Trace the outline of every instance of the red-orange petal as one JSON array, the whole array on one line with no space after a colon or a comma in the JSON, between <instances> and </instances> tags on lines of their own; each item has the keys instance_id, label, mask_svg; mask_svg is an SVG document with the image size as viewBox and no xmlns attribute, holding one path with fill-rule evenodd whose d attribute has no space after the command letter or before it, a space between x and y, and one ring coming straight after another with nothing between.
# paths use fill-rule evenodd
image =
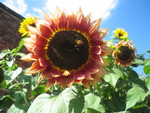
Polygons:
<instances>
[{"instance_id":1,"label":"red-orange petal","mask_svg":"<svg viewBox=\"0 0 150 113\"><path fill-rule=\"evenodd\" d=\"M26 61L36 61L38 57L32 53L30 53L26 55L21 58L21 60Z\"/></svg>"},{"instance_id":2,"label":"red-orange petal","mask_svg":"<svg viewBox=\"0 0 150 113\"><path fill-rule=\"evenodd\" d=\"M26 72L26 74L35 74L44 70L45 68L46 67L41 67L39 63L39 61L35 61L31 66Z\"/></svg>"}]
</instances>

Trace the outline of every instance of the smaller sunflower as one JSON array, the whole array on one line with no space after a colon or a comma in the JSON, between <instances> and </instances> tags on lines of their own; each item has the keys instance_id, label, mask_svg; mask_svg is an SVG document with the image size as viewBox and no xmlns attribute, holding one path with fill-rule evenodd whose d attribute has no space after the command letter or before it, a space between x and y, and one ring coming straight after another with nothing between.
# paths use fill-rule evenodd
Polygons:
<instances>
[{"instance_id":1,"label":"smaller sunflower","mask_svg":"<svg viewBox=\"0 0 150 113\"><path fill-rule=\"evenodd\" d=\"M115 36L119 39L123 39L127 38L128 34L129 33L124 30L125 29L118 28L112 33L115 33Z\"/></svg>"},{"instance_id":2,"label":"smaller sunflower","mask_svg":"<svg viewBox=\"0 0 150 113\"><path fill-rule=\"evenodd\" d=\"M35 21L38 19L35 17L28 17L24 19L23 18L23 22L21 22L20 26L19 31L22 35L23 36L29 36L29 31L27 26L30 26L28 25L35 27Z\"/></svg>"},{"instance_id":3,"label":"smaller sunflower","mask_svg":"<svg viewBox=\"0 0 150 113\"><path fill-rule=\"evenodd\" d=\"M115 59L115 63L123 67L128 66L134 61L135 57L135 50L134 45L131 45L132 41L129 41L129 40L125 42L124 40L123 40L118 43L120 44L117 44L115 48L116 48L113 53L113 55Z\"/></svg>"}]
</instances>

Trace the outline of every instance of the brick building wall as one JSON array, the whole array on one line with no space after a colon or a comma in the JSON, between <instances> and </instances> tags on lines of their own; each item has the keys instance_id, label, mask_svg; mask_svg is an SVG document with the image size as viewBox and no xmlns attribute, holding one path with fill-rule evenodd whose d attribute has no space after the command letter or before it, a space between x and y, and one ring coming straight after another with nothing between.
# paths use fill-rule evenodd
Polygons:
<instances>
[{"instance_id":1,"label":"brick building wall","mask_svg":"<svg viewBox=\"0 0 150 113\"><path fill-rule=\"evenodd\" d=\"M11 50L17 47L21 39L22 38L20 32L19 34L18 30L20 26L20 21L21 23L24 18L25 17L23 17L12 10L0 2L0 52L5 49L11 49ZM29 65L25 62L18 60L21 58L18 58L17 63L18 64L23 67L25 67ZM27 53L27 51L25 47L23 47L20 51L20 52Z\"/></svg>"},{"instance_id":2,"label":"brick building wall","mask_svg":"<svg viewBox=\"0 0 150 113\"><path fill-rule=\"evenodd\" d=\"M18 46L20 39L21 41L21 36L19 32L18 34L19 25L20 27L20 22L22 21L23 17L19 15L4 5L5 4L0 3L0 51L2 51L4 49L12 49Z\"/></svg>"}]
</instances>

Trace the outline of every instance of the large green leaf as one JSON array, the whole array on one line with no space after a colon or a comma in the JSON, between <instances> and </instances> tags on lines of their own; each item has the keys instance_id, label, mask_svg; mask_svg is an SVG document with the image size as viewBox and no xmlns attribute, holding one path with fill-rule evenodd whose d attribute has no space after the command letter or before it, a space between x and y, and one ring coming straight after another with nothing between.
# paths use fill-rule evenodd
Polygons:
<instances>
[{"instance_id":1,"label":"large green leaf","mask_svg":"<svg viewBox=\"0 0 150 113\"><path fill-rule=\"evenodd\" d=\"M138 85L134 85L133 88L132 88L127 92L126 105L126 110L129 108L133 107L137 102L141 102L144 101L145 97L148 96L148 93L144 92L146 91Z\"/></svg>"},{"instance_id":2,"label":"large green leaf","mask_svg":"<svg viewBox=\"0 0 150 113\"><path fill-rule=\"evenodd\" d=\"M147 76L145 79L145 83L147 87L149 90L150 92L150 76Z\"/></svg>"},{"instance_id":3,"label":"large green leaf","mask_svg":"<svg viewBox=\"0 0 150 113\"><path fill-rule=\"evenodd\" d=\"M74 92L78 92L77 91L74 87L71 87L64 90L64 91L57 96L46 94L42 94L35 99L27 112L28 113L81 113L83 108L84 108L84 101L83 97L81 97Z\"/></svg>"},{"instance_id":4,"label":"large green leaf","mask_svg":"<svg viewBox=\"0 0 150 113\"><path fill-rule=\"evenodd\" d=\"M6 83L7 85L13 81L22 71L22 68L20 67L19 66L16 70L12 71L9 70L5 72L6 77L5 80L6 78Z\"/></svg>"},{"instance_id":5,"label":"large green leaf","mask_svg":"<svg viewBox=\"0 0 150 113\"><path fill-rule=\"evenodd\" d=\"M7 113L26 113L29 106L29 104L20 104L16 103L14 104L8 109Z\"/></svg>"}]
</instances>

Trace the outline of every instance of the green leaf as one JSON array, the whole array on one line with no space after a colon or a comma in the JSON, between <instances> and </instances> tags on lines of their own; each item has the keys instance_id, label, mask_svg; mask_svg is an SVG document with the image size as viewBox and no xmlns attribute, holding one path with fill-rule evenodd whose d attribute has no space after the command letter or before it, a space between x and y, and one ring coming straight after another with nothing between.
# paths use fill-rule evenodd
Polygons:
<instances>
[{"instance_id":1,"label":"green leaf","mask_svg":"<svg viewBox=\"0 0 150 113\"><path fill-rule=\"evenodd\" d=\"M57 96L46 94L42 94L35 99L27 112L28 113L81 113L84 106L83 98L78 95L74 92L76 92L78 91L74 88L76 87L69 87L71 88L67 88Z\"/></svg>"},{"instance_id":2,"label":"green leaf","mask_svg":"<svg viewBox=\"0 0 150 113\"><path fill-rule=\"evenodd\" d=\"M145 79L145 83L147 87L149 90L150 92L150 76L147 76Z\"/></svg>"},{"instance_id":3,"label":"green leaf","mask_svg":"<svg viewBox=\"0 0 150 113\"><path fill-rule=\"evenodd\" d=\"M26 85L29 89L34 90L36 85L37 85L38 80L38 76L34 76L34 77L30 74L25 74L23 73L27 70L23 70L23 71L19 76L19 78L18 78L20 82Z\"/></svg>"},{"instance_id":4,"label":"green leaf","mask_svg":"<svg viewBox=\"0 0 150 113\"><path fill-rule=\"evenodd\" d=\"M143 69L145 74L150 74L150 65L145 65Z\"/></svg>"},{"instance_id":5,"label":"green leaf","mask_svg":"<svg viewBox=\"0 0 150 113\"><path fill-rule=\"evenodd\" d=\"M117 82L120 77L120 75L118 74L112 73L108 73L110 74L104 75L103 79L114 87L115 87Z\"/></svg>"},{"instance_id":6,"label":"green leaf","mask_svg":"<svg viewBox=\"0 0 150 113\"><path fill-rule=\"evenodd\" d=\"M88 111L85 113L102 113L92 108L88 108Z\"/></svg>"},{"instance_id":7,"label":"green leaf","mask_svg":"<svg viewBox=\"0 0 150 113\"><path fill-rule=\"evenodd\" d=\"M22 68L20 67L19 66L16 70L12 71L9 70L4 73L6 77L5 80L6 78L6 83L7 85L13 81L22 71Z\"/></svg>"},{"instance_id":8,"label":"green leaf","mask_svg":"<svg viewBox=\"0 0 150 113\"><path fill-rule=\"evenodd\" d=\"M3 50L0 54L0 59L2 59L4 57L6 57L4 56L10 52L10 50L6 49L8 50Z\"/></svg>"},{"instance_id":9,"label":"green leaf","mask_svg":"<svg viewBox=\"0 0 150 113\"><path fill-rule=\"evenodd\" d=\"M137 102L141 102L144 101L145 97L149 94L144 91L146 90L143 90L140 86L136 85L134 85L133 88L132 88L127 92L126 105L126 110L134 106Z\"/></svg>"},{"instance_id":10,"label":"green leaf","mask_svg":"<svg viewBox=\"0 0 150 113\"><path fill-rule=\"evenodd\" d=\"M14 104L8 109L7 113L26 113L28 109L30 104L20 104L16 103Z\"/></svg>"},{"instance_id":11,"label":"green leaf","mask_svg":"<svg viewBox=\"0 0 150 113\"><path fill-rule=\"evenodd\" d=\"M150 53L150 50L147 50L148 53Z\"/></svg>"},{"instance_id":12,"label":"green leaf","mask_svg":"<svg viewBox=\"0 0 150 113\"><path fill-rule=\"evenodd\" d=\"M25 102L25 97L26 99L25 95L26 96L24 91L16 91L13 95L12 93L13 100L14 98L16 102L22 104Z\"/></svg>"},{"instance_id":13,"label":"green leaf","mask_svg":"<svg viewBox=\"0 0 150 113\"><path fill-rule=\"evenodd\" d=\"M11 51L13 52L17 52L21 49L24 44L24 39L26 39L28 37L24 37L24 38L23 37L19 43L18 47L15 48Z\"/></svg>"},{"instance_id":14,"label":"green leaf","mask_svg":"<svg viewBox=\"0 0 150 113\"><path fill-rule=\"evenodd\" d=\"M89 94L85 96L85 101L87 105L88 106L92 106L93 107L97 106L100 102L100 97L99 97L92 93L89 93Z\"/></svg>"},{"instance_id":15,"label":"green leaf","mask_svg":"<svg viewBox=\"0 0 150 113\"><path fill-rule=\"evenodd\" d=\"M0 98L0 111L6 108L11 106L13 102L14 101L10 95L5 95L7 96L2 96L4 97Z\"/></svg>"},{"instance_id":16,"label":"green leaf","mask_svg":"<svg viewBox=\"0 0 150 113\"><path fill-rule=\"evenodd\" d=\"M13 55L22 57L26 55L25 54L20 52L15 52L17 53L13 53Z\"/></svg>"},{"instance_id":17,"label":"green leaf","mask_svg":"<svg viewBox=\"0 0 150 113\"><path fill-rule=\"evenodd\" d=\"M87 113L98 113L105 112L105 110L103 106L101 104L100 106L100 101L101 101L100 97L99 97L92 93L90 93L84 97L85 99L85 108L87 109Z\"/></svg>"},{"instance_id":18,"label":"green leaf","mask_svg":"<svg viewBox=\"0 0 150 113\"><path fill-rule=\"evenodd\" d=\"M129 80L132 79L139 78L139 76L134 70L130 69L126 70L125 72L128 76Z\"/></svg>"},{"instance_id":19,"label":"green leaf","mask_svg":"<svg viewBox=\"0 0 150 113\"><path fill-rule=\"evenodd\" d=\"M121 76L119 77L123 76L123 75L122 71L116 68L113 69L113 71L118 75L120 75L117 77Z\"/></svg>"},{"instance_id":20,"label":"green leaf","mask_svg":"<svg viewBox=\"0 0 150 113\"><path fill-rule=\"evenodd\" d=\"M148 58L144 60L144 63L145 65L150 64L150 58Z\"/></svg>"},{"instance_id":21,"label":"green leaf","mask_svg":"<svg viewBox=\"0 0 150 113\"><path fill-rule=\"evenodd\" d=\"M140 76L134 71L135 70L129 69L125 72L127 74L128 78L128 80L132 85L135 84L144 89L147 90L147 88L144 81L138 77Z\"/></svg>"},{"instance_id":22,"label":"green leaf","mask_svg":"<svg viewBox=\"0 0 150 113\"><path fill-rule=\"evenodd\" d=\"M14 58L10 59L12 60L6 61L6 64L10 67L12 67L13 63L14 65L15 59Z\"/></svg>"},{"instance_id":23,"label":"green leaf","mask_svg":"<svg viewBox=\"0 0 150 113\"><path fill-rule=\"evenodd\" d=\"M118 112L112 112L115 113L132 113L129 111L120 111Z\"/></svg>"},{"instance_id":24,"label":"green leaf","mask_svg":"<svg viewBox=\"0 0 150 113\"><path fill-rule=\"evenodd\" d=\"M143 63L143 61L141 60L135 60L132 64L142 65Z\"/></svg>"}]
</instances>

